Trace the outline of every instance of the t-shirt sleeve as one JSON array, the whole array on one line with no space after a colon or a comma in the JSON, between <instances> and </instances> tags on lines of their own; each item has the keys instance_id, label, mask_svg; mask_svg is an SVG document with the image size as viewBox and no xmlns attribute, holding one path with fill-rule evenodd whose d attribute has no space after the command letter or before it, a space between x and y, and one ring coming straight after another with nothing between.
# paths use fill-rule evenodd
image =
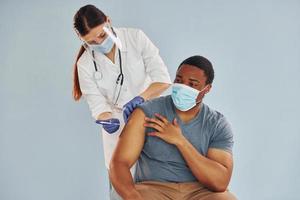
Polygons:
<instances>
[{"instance_id":1,"label":"t-shirt sleeve","mask_svg":"<svg viewBox=\"0 0 300 200\"><path fill-rule=\"evenodd\" d=\"M137 105L137 108L140 108L144 113L147 117L151 117L152 116L151 112L152 114L151 109L151 102L147 101L141 104Z\"/></svg>"},{"instance_id":2,"label":"t-shirt sleeve","mask_svg":"<svg viewBox=\"0 0 300 200\"><path fill-rule=\"evenodd\" d=\"M233 138L233 134L232 129L230 125L225 118L226 117L222 117L218 122L216 125L216 126L213 131L214 133L210 141L209 148L215 148L224 150L230 153L232 153L233 144L234 144Z\"/></svg>"},{"instance_id":3,"label":"t-shirt sleeve","mask_svg":"<svg viewBox=\"0 0 300 200\"><path fill-rule=\"evenodd\" d=\"M161 96L163 97L158 97L144 102L144 103L137 105L137 108L139 108L144 112L147 117L151 118L155 118L155 113L159 113L161 114L165 113L163 112L166 106L166 104L165 104L167 100L165 96Z\"/></svg>"}]
</instances>

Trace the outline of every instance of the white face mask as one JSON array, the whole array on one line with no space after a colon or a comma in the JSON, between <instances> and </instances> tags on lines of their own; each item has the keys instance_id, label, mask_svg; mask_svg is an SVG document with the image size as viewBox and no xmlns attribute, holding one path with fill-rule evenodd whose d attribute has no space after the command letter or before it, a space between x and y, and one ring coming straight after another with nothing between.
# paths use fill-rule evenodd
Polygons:
<instances>
[{"instance_id":1,"label":"white face mask","mask_svg":"<svg viewBox=\"0 0 300 200\"><path fill-rule=\"evenodd\" d=\"M208 86L204 87L201 91L198 90L183 84L175 83L172 86L172 95L171 95L173 102L177 109L181 110L182 111L187 111L196 106L197 103L200 103L198 102L196 102L196 98L198 97L199 93L203 92L206 88Z\"/></svg>"}]
</instances>

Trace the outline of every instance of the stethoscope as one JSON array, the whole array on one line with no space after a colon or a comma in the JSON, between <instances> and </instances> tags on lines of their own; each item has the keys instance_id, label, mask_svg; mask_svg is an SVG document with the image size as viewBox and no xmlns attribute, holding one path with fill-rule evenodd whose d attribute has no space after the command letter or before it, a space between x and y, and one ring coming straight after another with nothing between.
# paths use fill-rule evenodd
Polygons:
<instances>
[{"instance_id":1,"label":"stethoscope","mask_svg":"<svg viewBox=\"0 0 300 200\"><path fill-rule=\"evenodd\" d=\"M113 106L116 106L120 96L122 86L123 86L124 79L124 75L122 69L122 61L121 52L119 48L118 48L119 66L120 72L117 78L116 83L116 87L114 92L113 101ZM94 77L97 85L98 87L97 80L103 79L102 78L102 73L98 71L97 65L95 59L95 54L93 49L92 51L93 61L95 70ZM113 33L116 37L116 34L113 28L111 27ZM117 91L119 92L116 92Z\"/></svg>"}]
</instances>

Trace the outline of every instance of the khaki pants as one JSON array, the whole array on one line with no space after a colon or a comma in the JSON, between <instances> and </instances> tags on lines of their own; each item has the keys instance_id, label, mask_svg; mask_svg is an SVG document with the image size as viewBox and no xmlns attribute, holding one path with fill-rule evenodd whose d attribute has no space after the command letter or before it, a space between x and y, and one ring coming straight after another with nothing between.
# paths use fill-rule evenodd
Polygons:
<instances>
[{"instance_id":1,"label":"khaki pants","mask_svg":"<svg viewBox=\"0 0 300 200\"><path fill-rule=\"evenodd\" d=\"M222 192L213 192L209 190L199 183L198 182L178 183L170 183L150 181L146 181L135 184L136 189L140 192L144 200L238 200L235 196L228 191Z\"/></svg>"}]
</instances>

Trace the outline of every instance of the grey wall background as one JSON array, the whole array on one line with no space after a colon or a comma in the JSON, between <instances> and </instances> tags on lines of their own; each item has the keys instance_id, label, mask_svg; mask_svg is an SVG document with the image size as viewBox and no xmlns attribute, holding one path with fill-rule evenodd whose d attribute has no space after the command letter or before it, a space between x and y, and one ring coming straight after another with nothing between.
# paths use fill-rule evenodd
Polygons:
<instances>
[{"instance_id":1,"label":"grey wall background","mask_svg":"<svg viewBox=\"0 0 300 200\"><path fill-rule=\"evenodd\" d=\"M79 8L88 3L94 4L110 15L115 26L124 26L141 28L161 50L161 55L168 66L173 79L178 64L187 57L196 54L204 55L213 62L216 74L213 90L205 99L206 103L225 114L233 126L235 137L234 157L235 167L230 188L241 200L293 200L300 199L300 158L300 121L298 115L300 111L300 20L300 1L294 0L279 1L261 0L241 1L237 0L225 1L212 0L208 1L118 1L114 0L106 1L27 1L4 0L0 1L0 34L1 38L0 53L0 192L0 200L85 200L108 199L108 181L103 159L102 143L98 127L93 123L86 102L75 103L71 97L72 79L72 67L80 43L72 29L72 17Z\"/></svg>"}]
</instances>

